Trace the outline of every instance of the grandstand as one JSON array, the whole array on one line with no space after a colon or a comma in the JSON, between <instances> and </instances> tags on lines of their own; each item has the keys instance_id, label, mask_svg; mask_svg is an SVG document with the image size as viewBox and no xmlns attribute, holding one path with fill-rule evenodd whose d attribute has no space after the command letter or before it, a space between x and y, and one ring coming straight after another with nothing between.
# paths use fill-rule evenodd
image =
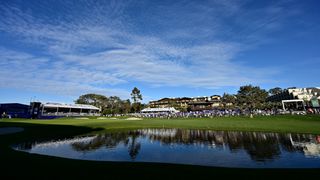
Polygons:
<instances>
[{"instance_id":1,"label":"grandstand","mask_svg":"<svg viewBox=\"0 0 320 180\"><path fill-rule=\"evenodd\" d=\"M3 115L5 118L5 116L9 118L28 118L30 117L29 110L29 106L24 104L16 103L1 103L0 106L0 115L1 115L0 119Z\"/></svg>"},{"instance_id":2,"label":"grandstand","mask_svg":"<svg viewBox=\"0 0 320 180\"><path fill-rule=\"evenodd\" d=\"M32 115L33 118L52 118L56 117L73 116L99 116L100 114L100 109L92 105L78 104L72 104L52 103L48 103L32 102L30 105L30 111Z\"/></svg>"}]
</instances>

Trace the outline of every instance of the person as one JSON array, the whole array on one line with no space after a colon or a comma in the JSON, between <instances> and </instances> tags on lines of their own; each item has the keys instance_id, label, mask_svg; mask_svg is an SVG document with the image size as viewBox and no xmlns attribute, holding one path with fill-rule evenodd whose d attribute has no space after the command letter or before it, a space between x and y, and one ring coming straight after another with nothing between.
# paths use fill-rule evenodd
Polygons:
<instances>
[{"instance_id":1,"label":"person","mask_svg":"<svg viewBox=\"0 0 320 180\"><path fill-rule=\"evenodd\" d=\"M313 109L309 108L308 107L308 111L307 109L308 113L314 114L314 113Z\"/></svg>"},{"instance_id":2,"label":"person","mask_svg":"<svg viewBox=\"0 0 320 180\"><path fill-rule=\"evenodd\" d=\"M316 139L317 143L320 143L320 135L316 136Z\"/></svg>"},{"instance_id":3,"label":"person","mask_svg":"<svg viewBox=\"0 0 320 180\"><path fill-rule=\"evenodd\" d=\"M5 112L3 112L1 117L4 118L8 117L7 116Z\"/></svg>"}]
</instances>

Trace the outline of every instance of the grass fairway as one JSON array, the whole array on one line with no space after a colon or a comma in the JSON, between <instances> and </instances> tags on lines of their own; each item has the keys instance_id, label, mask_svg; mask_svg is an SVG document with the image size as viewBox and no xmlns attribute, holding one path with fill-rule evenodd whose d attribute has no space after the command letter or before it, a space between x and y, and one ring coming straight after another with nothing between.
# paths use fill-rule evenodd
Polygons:
<instances>
[{"instance_id":1,"label":"grass fairway","mask_svg":"<svg viewBox=\"0 0 320 180\"><path fill-rule=\"evenodd\" d=\"M242 131L260 131L281 132L304 133L320 134L320 116L271 116L269 117L255 117L251 119L246 117L228 117L216 118L186 119L145 119L141 120L109 119L79 119L67 118L52 120L36 120L14 119L0 120L0 127L12 126L25 128L25 131L16 134L0 135L0 149L1 177L34 177L46 179L49 178L61 178L65 179L70 177L74 178L91 179L101 177L110 179L129 178L137 177L141 179L148 179L197 178L206 179L214 177L226 178L229 177L251 179L292 178L304 178L314 176L319 177L319 169L254 169L224 168L166 164L152 163L105 162L75 160L59 158L14 151L9 146L13 144L31 140L42 140L56 138L63 138L101 130L114 131L129 129L146 128L177 128L200 129L225 130Z\"/></svg>"},{"instance_id":2,"label":"grass fairway","mask_svg":"<svg viewBox=\"0 0 320 180\"><path fill-rule=\"evenodd\" d=\"M2 124L7 122L10 123L16 123L17 127L20 123L32 125L62 125L77 126L91 128L97 128L105 130L114 131L112 130L147 128L175 128L198 129L223 130L242 131L254 131L277 132L305 133L320 134L320 116L258 116L253 118L243 117L227 117L205 118L187 118L165 119L153 119L131 120L126 120L126 118L122 118L114 119L115 118L103 119L91 118L87 119L65 118L50 120L29 120L23 119L1 120Z\"/></svg>"}]
</instances>

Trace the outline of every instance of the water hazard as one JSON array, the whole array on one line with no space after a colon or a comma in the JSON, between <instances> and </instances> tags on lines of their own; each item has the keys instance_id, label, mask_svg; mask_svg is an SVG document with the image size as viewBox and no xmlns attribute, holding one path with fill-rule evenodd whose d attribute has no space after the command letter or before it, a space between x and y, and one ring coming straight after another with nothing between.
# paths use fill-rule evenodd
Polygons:
<instances>
[{"instance_id":1,"label":"water hazard","mask_svg":"<svg viewBox=\"0 0 320 180\"><path fill-rule=\"evenodd\" d=\"M214 131L202 130L164 129L142 129L126 132L106 133L83 137L76 137L72 139L56 140L55 141L23 143L14 147L15 149L32 153L75 159L102 161L148 162L153 162L197 165L227 167L262 168L320 168L320 135L302 134L289 134L249 132Z\"/></svg>"}]
</instances>

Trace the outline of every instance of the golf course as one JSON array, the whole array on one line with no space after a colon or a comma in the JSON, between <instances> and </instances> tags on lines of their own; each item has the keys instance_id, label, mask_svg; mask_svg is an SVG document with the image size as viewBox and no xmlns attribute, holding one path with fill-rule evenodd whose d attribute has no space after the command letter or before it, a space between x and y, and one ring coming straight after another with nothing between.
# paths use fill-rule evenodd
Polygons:
<instances>
[{"instance_id":1,"label":"golf course","mask_svg":"<svg viewBox=\"0 0 320 180\"><path fill-rule=\"evenodd\" d=\"M101 178L129 178L135 175L144 179L183 178L201 178L222 177L226 178L230 177L251 179L292 178L302 178L319 176L319 168L307 169L291 169L287 168L279 169L261 169L239 168L215 167L158 163L130 162L91 161L83 160L76 160L28 153L14 150L11 145L22 143L28 141L42 141L54 139L63 139L85 134L93 134L99 132L115 132L129 130L148 128L165 128L194 129L224 131L261 132L290 133L298 133L320 135L320 117L311 115L282 115L278 116L257 116L252 118L246 117L230 117L196 118L156 119L121 117L109 118L105 117L101 118L92 117L82 118L63 118L50 120L12 119L0 119L0 128L16 127L24 129L20 132L0 135L0 149L1 177L27 178L25 177L48 178Z\"/></svg>"}]
</instances>

